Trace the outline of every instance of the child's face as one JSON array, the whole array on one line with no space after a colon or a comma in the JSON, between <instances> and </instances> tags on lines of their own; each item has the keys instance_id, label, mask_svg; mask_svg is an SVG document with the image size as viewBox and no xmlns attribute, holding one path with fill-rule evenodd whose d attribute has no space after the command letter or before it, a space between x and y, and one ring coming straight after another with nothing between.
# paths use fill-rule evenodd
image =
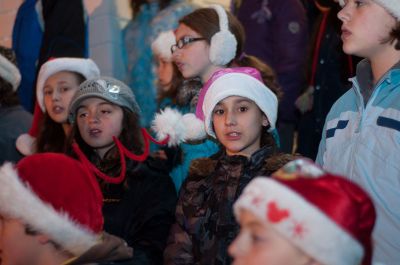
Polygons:
<instances>
[{"instance_id":1,"label":"child's face","mask_svg":"<svg viewBox=\"0 0 400 265\"><path fill-rule=\"evenodd\" d=\"M69 105L73 96L79 88L79 82L77 77L74 73L66 71L62 71L56 73L52 75L45 81L43 90L44 96L44 102L45 108L48 114L52 120L58 123L65 123L67 120L69 112Z\"/></svg>"},{"instance_id":2,"label":"child's face","mask_svg":"<svg viewBox=\"0 0 400 265\"><path fill-rule=\"evenodd\" d=\"M163 91L167 91L169 88L170 87L173 75L174 68L173 67L173 63L165 60L160 57L158 57L157 71L159 83L161 88Z\"/></svg>"},{"instance_id":3,"label":"child's face","mask_svg":"<svg viewBox=\"0 0 400 265\"><path fill-rule=\"evenodd\" d=\"M345 0L345 5L342 10L338 13L338 18L343 22L342 31L343 50L348 54L356 55L362 57L372 59L377 55L381 54L388 49L393 49L393 44L381 44L384 39L388 38L391 31L395 26L396 22L395 18L388 13L383 7L377 4L372 0Z\"/></svg>"},{"instance_id":4,"label":"child's face","mask_svg":"<svg viewBox=\"0 0 400 265\"><path fill-rule=\"evenodd\" d=\"M218 140L225 148L228 155L239 155L250 156L261 147L260 145L262 126L268 126L268 120L258 107L253 101L243 97L231 96L220 101L215 107L212 116L214 130Z\"/></svg>"},{"instance_id":5,"label":"child's face","mask_svg":"<svg viewBox=\"0 0 400 265\"><path fill-rule=\"evenodd\" d=\"M173 54L173 59L179 70L185 78L201 77L204 80L208 80L208 78L212 73L211 69L215 68L214 67L209 59L209 44L204 40L190 42L180 49L177 49ZM202 38L199 34L184 24L180 24L175 33L176 41L182 40L184 37L195 38Z\"/></svg>"},{"instance_id":6,"label":"child's face","mask_svg":"<svg viewBox=\"0 0 400 265\"><path fill-rule=\"evenodd\" d=\"M3 265L22 265L37 264L37 260L36 258L40 252L40 245L38 242L37 236L27 235L25 231L25 227L22 222L16 219L11 219L0 216L0 263Z\"/></svg>"},{"instance_id":7,"label":"child's face","mask_svg":"<svg viewBox=\"0 0 400 265\"><path fill-rule=\"evenodd\" d=\"M239 221L241 228L240 233L229 247L229 253L234 259L233 265L317 265L318 263L313 260L283 237L274 229L267 224L263 222L257 217L249 211L245 210L241 210Z\"/></svg>"},{"instance_id":8,"label":"child's face","mask_svg":"<svg viewBox=\"0 0 400 265\"><path fill-rule=\"evenodd\" d=\"M217 104L213 111L212 117L214 130L218 140L225 148L228 155L241 155L250 156L260 148L260 143L262 130L262 126L268 126L268 121L259 108L254 102L246 98L237 96L231 96L224 99Z\"/></svg>"},{"instance_id":9,"label":"child's face","mask_svg":"<svg viewBox=\"0 0 400 265\"><path fill-rule=\"evenodd\" d=\"M100 157L103 157L104 155L114 144L112 137L114 136L118 138L122 130L123 112L122 108L109 102L99 98L94 97L83 100L78 109L76 117L79 131L82 139L98 153Z\"/></svg>"}]
</instances>

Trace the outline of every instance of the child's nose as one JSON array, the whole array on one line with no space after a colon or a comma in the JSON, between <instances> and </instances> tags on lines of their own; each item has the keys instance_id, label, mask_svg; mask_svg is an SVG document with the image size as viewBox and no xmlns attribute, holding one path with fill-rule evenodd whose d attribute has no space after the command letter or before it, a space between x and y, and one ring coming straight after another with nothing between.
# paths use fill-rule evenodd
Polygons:
<instances>
[{"instance_id":1,"label":"child's nose","mask_svg":"<svg viewBox=\"0 0 400 265\"><path fill-rule=\"evenodd\" d=\"M228 111L226 112L225 121L226 125L235 125L236 123L236 117L234 113L230 111Z\"/></svg>"},{"instance_id":2,"label":"child's nose","mask_svg":"<svg viewBox=\"0 0 400 265\"><path fill-rule=\"evenodd\" d=\"M337 14L338 19L342 21L344 24L344 22L349 21L350 18L350 14L347 5L345 5Z\"/></svg>"},{"instance_id":3,"label":"child's nose","mask_svg":"<svg viewBox=\"0 0 400 265\"><path fill-rule=\"evenodd\" d=\"M54 90L52 94L52 100L55 101L59 100L60 98L60 94L58 90Z\"/></svg>"},{"instance_id":4,"label":"child's nose","mask_svg":"<svg viewBox=\"0 0 400 265\"><path fill-rule=\"evenodd\" d=\"M94 114L89 114L89 123L98 123L99 121L98 116L95 112Z\"/></svg>"}]
</instances>

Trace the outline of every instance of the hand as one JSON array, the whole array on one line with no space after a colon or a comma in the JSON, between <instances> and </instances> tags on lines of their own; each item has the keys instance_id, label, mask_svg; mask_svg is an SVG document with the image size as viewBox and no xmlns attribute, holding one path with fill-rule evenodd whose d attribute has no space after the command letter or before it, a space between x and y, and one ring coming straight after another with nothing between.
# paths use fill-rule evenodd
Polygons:
<instances>
[{"instance_id":1,"label":"hand","mask_svg":"<svg viewBox=\"0 0 400 265\"><path fill-rule=\"evenodd\" d=\"M313 86L309 86L305 92L297 98L295 102L295 106L299 109L299 111L303 114L313 109L313 96L314 88Z\"/></svg>"}]
</instances>

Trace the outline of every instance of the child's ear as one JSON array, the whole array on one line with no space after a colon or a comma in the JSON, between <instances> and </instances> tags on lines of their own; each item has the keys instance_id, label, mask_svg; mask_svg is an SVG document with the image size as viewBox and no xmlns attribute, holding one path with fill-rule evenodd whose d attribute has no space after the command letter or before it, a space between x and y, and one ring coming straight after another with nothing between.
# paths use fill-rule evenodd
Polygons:
<instances>
[{"instance_id":1,"label":"child's ear","mask_svg":"<svg viewBox=\"0 0 400 265\"><path fill-rule=\"evenodd\" d=\"M268 118L264 115L263 114L262 121L262 125L263 127L267 127L269 124Z\"/></svg>"}]
</instances>

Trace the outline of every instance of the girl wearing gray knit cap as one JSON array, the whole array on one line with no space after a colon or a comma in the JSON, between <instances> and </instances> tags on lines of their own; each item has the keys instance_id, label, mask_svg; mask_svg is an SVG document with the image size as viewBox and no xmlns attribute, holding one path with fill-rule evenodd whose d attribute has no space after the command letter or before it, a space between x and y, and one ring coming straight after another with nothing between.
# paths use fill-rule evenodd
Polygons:
<instances>
[{"instance_id":1,"label":"girl wearing gray knit cap","mask_svg":"<svg viewBox=\"0 0 400 265\"><path fill-rule=\"evenodd\" d=\"M157 160L148 157L150 135L139 126L140 110L131 89L123 83L115 79L107 77L100 77L88 80L81 84L71 103L70 110L70 121L73 125L70 138L71 147L79 153L79 157L87 162L95 171L102 189L104 200L103 212L105 220L104 228L106 232L122 238L133 248L134 252L133 258L125 264L161 264L163 251L170 226L174 219L176 196L174 185L162 166ZM131 159L126 161L125 156Z\"/></svg>"}]
</instances>

